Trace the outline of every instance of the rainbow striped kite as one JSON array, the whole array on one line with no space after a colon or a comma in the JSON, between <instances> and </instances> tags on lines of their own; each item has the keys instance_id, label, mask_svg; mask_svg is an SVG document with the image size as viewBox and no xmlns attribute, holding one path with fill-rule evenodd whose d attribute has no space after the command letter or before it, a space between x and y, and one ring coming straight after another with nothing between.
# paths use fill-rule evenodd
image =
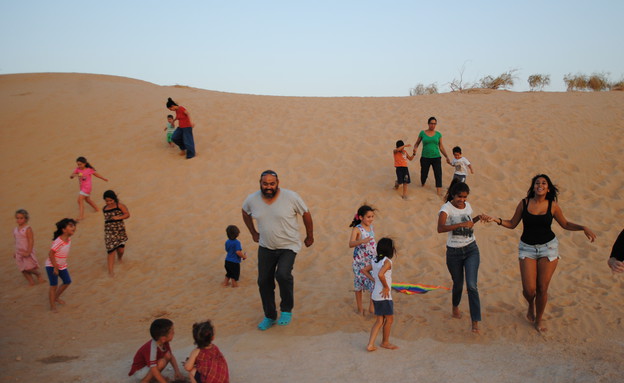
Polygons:
<instances>
[{"instance_id":1,"label":"rainbow striped kite","mask_svg":"<svg viewBox=\"0 0 624 383\"><path fill-rule=\"evenodd\" d=\"M396 283L392 283L391 288L399 292L410 295L417 294L424 294L432 290L441 289L449 290L451 289L446 287L440 286L433 286L421 284L414 284Z\"/></svg>"}]
</instances>

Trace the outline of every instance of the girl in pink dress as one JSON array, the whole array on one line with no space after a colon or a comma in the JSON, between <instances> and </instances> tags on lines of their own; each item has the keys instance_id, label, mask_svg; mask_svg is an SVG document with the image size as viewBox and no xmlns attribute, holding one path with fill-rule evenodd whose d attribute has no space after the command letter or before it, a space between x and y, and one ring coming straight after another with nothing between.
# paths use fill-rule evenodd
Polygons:
<instances>
[{"instance_id":1,"label":"girl in pink dress","mask_svg":"<svg viewBox=\"0 0 624 383\"><path fill-rule=\"evenodd\" d=\"M71 173L70 178L79 177L80 192L78 197L79 215L78 221L84 219L84 202L86 201L97 213L98 209L95 203L89 198L92 190L92 175L97 177L107 182L108 180L96 172L94 168L89 163L86 158L81 156L76 159L77 168Z\"/></svg>"},{"instance_id":2,"label":"girl in pink dress","mask_svg":"<svg viewBox=\"0 0 624 383\"><path fill-rule=\"evenodd\" d=\"M29 214L25 209L20 209L15 212L16 223L18 225L13 232L15 240L15 248L14 257L18 268L31 286L35 284L33 277L34 275L39 283L44 281L38 269L39 265L35 256L34 243L34 235L32 229L28 224Z\"/></svg>"}]
</instances>

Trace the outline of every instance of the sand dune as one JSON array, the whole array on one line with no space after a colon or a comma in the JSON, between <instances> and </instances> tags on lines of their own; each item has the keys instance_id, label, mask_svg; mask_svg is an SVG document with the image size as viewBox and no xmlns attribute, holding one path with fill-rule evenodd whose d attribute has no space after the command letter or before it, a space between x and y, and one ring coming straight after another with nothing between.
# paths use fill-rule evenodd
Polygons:
<instances>
[{"instance_id":1,"label":"sand dune","mask_svg":"<svg viewBox=\"0 0 624 383\"><path fill-rule=\"evenodd\" d=\"M218 330L215 341L228 360L232 382L359 382L376 380L494 382L620 382L620 361L624 346L622 292L624 278L612 275L605 263L614 240L624 225L624 158L624 92L577 93L519 93L496 91L397 98L298 98L230 94L178 86L160 86L128 78L83 74L27 74L0 76L3 139L0 144L3 162L1 248L6 260L0 264L2 320L8 326L0 341L1 382L129 382L127 375L134 351L149 338L149 322L163 315L175 321L176 335L172 345L179 362L193 349L190 329L193 322L210 317ZM483 311L482 336L471 335L469 319L450 319L450 292L440 290L419 296L394 295L396 316L392 337L401 349L370 354L364 351L372 320L355 316L348 226L358 206L366 200L380 210L374 223L377 237L392 236L400 246L394 272L394 281L452 286L444 258L445 235L436 233L435 220L442 202L435 194L432 178L424 188L418 187L418 159L409 165L414 180L406 202L392 189L394 173L391 151L398 138L413 144L430 115L437 117L447 151L459 144L477 172L467 178L472 190L469 199L476 211L509 218L536 173L548 173L561 189L560 204L569 220L590 226L599 236L593 245L580 233L567 232L555 225L562 258L549 290L548 333L539 335L524 318L525 309L517 263L517 244L522 228L510 232L495 225L477 225L476 234L481 253L479 284ZM297 191L310 207L315 223L315 245L297 255L294 321L290 326L261 332L255 328L263 316L256 284L256 247L244 226L240 212L243 199L258 188L258 174L269 167L279 173L282 187ZM77 183L69 178L77 156L85 156L109 182L94 179L94 201L103 206L100 196L108 188L116 191L133 216L127 221L129 240L124 264L117 265L115 278L107 277L102 216L89 210L74 239L69 261L73 282L58 315L48 312L47 284L29 287L13 263L13 213L18 207L29 210L40 264L47 253L56 220L77 215ZM165 145L166 97L188 108L193 117L198 156L189 162ZM222 288L225 226L236 223L249 259L243 263L240 289ZM451 181L451 167L444 167L445 183ZM468 312L466 298L460 307Z\"/></svg>"}]
</instances>

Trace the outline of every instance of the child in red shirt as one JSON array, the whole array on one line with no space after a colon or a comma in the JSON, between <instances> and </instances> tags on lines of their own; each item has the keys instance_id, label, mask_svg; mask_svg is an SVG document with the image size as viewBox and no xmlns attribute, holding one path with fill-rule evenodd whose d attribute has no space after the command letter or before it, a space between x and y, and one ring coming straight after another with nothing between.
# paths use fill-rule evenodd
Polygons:
<instances>
[{"instance_id":1,"label":"child in red shirt","mask_svg":"<svg viewBox=\"0 0 624 383\"><path fill-rule=\"evenodd\" d=\"M141 383L151 382L153 378L160 383L166 383L167 381L161 373L170 362L175 372L175 378L179 380L183 378L174 355L173 354L169 343L173 338L175 333L172 320L161 318L153 321L150 327L150 334L153 338L145 344L136 352L131 369L128 375L131 376L137 373L137 377L141 377Z\"/></svg>"},{"instance_id":2,"label":"child in red shirt","mask_svg":"<svg viewBox=\"0 0 624 383\"><path fill-rule=\"evenodd\" d=\"M214 337L214 328L209 320L204 322L194 324L192 330L195 343L198 347L192 351L184 366L189 373L191 383L229 383L229 372L227 363L224 357L216 345L212 344Z\"/></svg>"}]
</instances>

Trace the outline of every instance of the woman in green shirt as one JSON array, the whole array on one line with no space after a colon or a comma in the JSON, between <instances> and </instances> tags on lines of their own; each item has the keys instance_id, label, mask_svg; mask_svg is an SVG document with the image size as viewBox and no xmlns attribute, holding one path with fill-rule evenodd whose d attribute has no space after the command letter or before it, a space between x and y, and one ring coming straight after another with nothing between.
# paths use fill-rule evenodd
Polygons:
<instances>
[{"instance_id":1,"label":"woman in green shirt","mask_svg":"<svg viewBox=\"0 0 624 383\"><path fill-rule=\"evenodd\" d=\"M449 158L442 143L442 137L441 133L436 131L437 119L431 116L428 120L428 129L420 132L417 140L414 146L413 152L414 156L419 145L422 141L423 147L420 160L421 168L421 184L424 186L428 176L429 171L429 167L433 167L436 185L437 194L441 196L442 184L442 177L441 154L446 158L446 162L450 164L451 163Z\"/></svg>"}]
</instances>

